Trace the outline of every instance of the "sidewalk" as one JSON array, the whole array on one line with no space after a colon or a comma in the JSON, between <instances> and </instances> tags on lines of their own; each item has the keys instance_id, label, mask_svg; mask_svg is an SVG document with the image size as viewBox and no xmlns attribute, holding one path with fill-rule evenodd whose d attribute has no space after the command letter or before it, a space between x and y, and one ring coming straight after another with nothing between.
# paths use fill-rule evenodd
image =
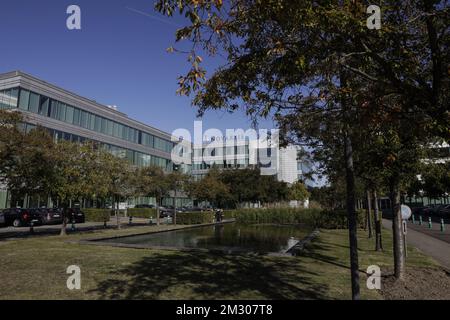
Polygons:
<instances>
[{"instance_id":1,"label":"sidewalk","mask_svg":"<svg viewBox=\"0 0 450 320\"><path fill-rule=\"evenodd\" d=\"M417 226L419 225L414 225L410 222L408 222L407 238L407 243L415 247L427 255L433 258L437 261L444 267L450 270L450 242L442 240L436 237L436 233L441 231L436 230L435 228L431 229L427 229L427 225ZM391 230L392 228L392 220L383 219L383 226ZM444 234L442 239L448 239L448 235ZM449 231L447 229L446 233Z\"/></svg>"}]
</instances>

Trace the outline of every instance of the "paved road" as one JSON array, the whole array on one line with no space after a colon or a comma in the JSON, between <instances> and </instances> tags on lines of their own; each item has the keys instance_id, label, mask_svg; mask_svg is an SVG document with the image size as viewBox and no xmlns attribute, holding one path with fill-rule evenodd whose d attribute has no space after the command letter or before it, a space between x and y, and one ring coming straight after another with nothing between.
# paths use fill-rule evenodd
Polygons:
<instances>
[{"instance_id":1,"label":"paved road","mask_svg":"<svg viewBox=\"0 0 450 320\"><path fill-rule=\"evenodd\" d=\"M444 227L444 231L441 231L440 226L440 220L436 221L432 221L432 228L429 228L428 221L423 221L423 223L421 226L417 220L415 224L412 223L412 221L408 221L408 230L412 229L426 234L432 237L434 237L445 242L450 243L450 224L446 223Z\"/></svg>"},{"instance_id":2,"label":"paved road","mask_svg":"<svg viewBox=\"0 0 450 320\"><path fill-rule=\"evenodd\" d=\"M25 227L13 228L15 227L0 228L0 239L14 238L16 237L20 238L32 236L42 236L56 234L60 233L61 225L50 225L38 226L34 227L34 233L31 235L29 227ZM86 231L91 231L105 228L103 222L87 222L85 223L75 225L76 229L75 232ZM148 225L150 219L134 218L131 226L143 226ZM107 228L116 228L116 217L112 217L110 221L107 224ZM129 219L125 217L121 217L121 224L126 227L130 225L128 225ZM67 232L72 234L70 222L67 226ZM161 223L164 223L164 219L161 219Z\"/></svg>"},{"instance_id":3,"label":"paved road","mask_svg":"<svg viewBox=\"0 0 450 320\"><path fill-rule=\"evenodd\" d=\"M414 226L410 222L407 234L407 243L417 248L427 255L431 256L433 258L446 268L450 270L450 243L437 238L437 237L431 235L432 232L437 232L437 230L427 230L425 226ZM386 228L392 229L392 220L383 219L383 226Z\"/></svg>"}]
</instances>

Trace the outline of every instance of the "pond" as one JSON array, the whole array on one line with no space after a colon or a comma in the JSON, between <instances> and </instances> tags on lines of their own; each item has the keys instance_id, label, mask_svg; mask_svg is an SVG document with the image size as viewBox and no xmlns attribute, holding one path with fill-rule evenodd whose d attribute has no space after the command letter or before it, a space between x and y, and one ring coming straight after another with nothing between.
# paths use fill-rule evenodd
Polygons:
<instances>
[{"instance_id":1,"label":"pond","mask_svg":"<svg viewBox=\"0 0 450 320\"><path fill-rule=\"evenodd\" d=\"M187 248L215 250L223 251L231 253L236 252L273 253L284 253L293 246L300 240L306 237L313 230L307 226L299 225L254 224L250 225L235 223L226 223L222 224L191 228L158 233L139 235L135 235L117 238L100 240L103 243L108 243L122 245L141 247L156 247Z\"/></svg>"}]
</instances>

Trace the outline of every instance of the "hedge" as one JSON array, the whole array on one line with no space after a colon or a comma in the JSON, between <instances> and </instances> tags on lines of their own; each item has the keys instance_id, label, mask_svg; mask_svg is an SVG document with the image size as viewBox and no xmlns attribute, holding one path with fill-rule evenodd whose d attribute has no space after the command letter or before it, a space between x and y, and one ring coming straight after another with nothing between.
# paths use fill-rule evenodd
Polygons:
<instances>
[{"instance_id":1,"label":"hedge","mask_svg":"<svg viewBox=\"0 0 450 320\"><path fill-rule=\"evenodd\" d=\"M317 209L291 208L259 208L257 209L241 209L229 211L225 211L224 215L226 219L235 218L237 222L246 223L268 223L291 224L301 223L320 228L333 229L344 229L348 227L348 222L346 210L337 210L333 211ZM365 211L363 210L358 210L357 213L358 214L357 219L360 227L364 227Z\"/></svg>"},{"instance_id":2,"label":"hedge","mask_svg":"<svg viewBox=\"0 0 450 320\"><path fill-rule=\"evenodd\" d=\"M321 228L332 229L348 229L348 218L346 210L322 210L320 214L316 218L315 222L317 226ZM357 216L357 222L359 227L364 229L365 224L366 214L365 210L356 210Z\"/></svg>"},{"instance_id":3,"label":"hedge","mask_svg":"<svg viewBox=\"0 0 450 320\"><path fill-rule=\"evenodd\" d=\"M141 218L145 218L149 219L152 217L156 219L157 217L157 210L154 208L131 208L127 209L127 215L129 216Z\"/></svg>"},{"instance_id":4,"label":"hedge","mask_svg":"<svg viewBox=\"0 0 450 320\"><path fill-rule=\"evenodd\" d=\"M176 220L177 224L194 224L211 223L215 221L213 212L183 212L181 213L177 213L176 216Z\"/></svg>"},{"instance_id":5,"label":"hedge","mask_svg":"<svg viewBox=\"0 0 450 320\"><path fill-rule=\"evenodd\" d=\"M86 221L95 222L100 222L109 221L110 219L111 213L111 209L103 209L91 208L87 208L82 210L84 212Z\"/></svg>"}]
</instances>

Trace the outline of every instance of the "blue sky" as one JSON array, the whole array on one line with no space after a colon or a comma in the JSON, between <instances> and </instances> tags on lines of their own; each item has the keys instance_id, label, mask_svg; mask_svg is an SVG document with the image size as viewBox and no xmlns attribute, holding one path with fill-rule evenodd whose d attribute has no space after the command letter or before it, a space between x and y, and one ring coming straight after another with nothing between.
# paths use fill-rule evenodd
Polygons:
<instances>
[{"instance_id":1,"label":"blue sky","mask_svg":"<svg viewBox=\"0 0 450 320\"><path fill-rule=\"evenodd\" d=\"M0 43L0 73L16 70L21 70L65 89L107 105L117 105L119 110L140 121L168 132L182 127L193 131L193 123L196 118L196 110L191 105L189 97L176 96L177 78L189 68L185 55L167 53L165 49L174 44L174 34L177 28L183 24L181 18L165 18L153 10L153 0L70 0L2 0L0 11L0 28L3 39ZM221 111L213 111L206 114L202 120L204 129L217 128L225 132L226 128L248 128L251 121L241 112L231 114ZM67 30L66 25L66 8L72 4L80 5L82 16L82 30ZM271 120L260 121L260 128L272 128L273 124ZM206 59L209 73L214 70L214 64Z\"/></svg>"}]
</instances>

